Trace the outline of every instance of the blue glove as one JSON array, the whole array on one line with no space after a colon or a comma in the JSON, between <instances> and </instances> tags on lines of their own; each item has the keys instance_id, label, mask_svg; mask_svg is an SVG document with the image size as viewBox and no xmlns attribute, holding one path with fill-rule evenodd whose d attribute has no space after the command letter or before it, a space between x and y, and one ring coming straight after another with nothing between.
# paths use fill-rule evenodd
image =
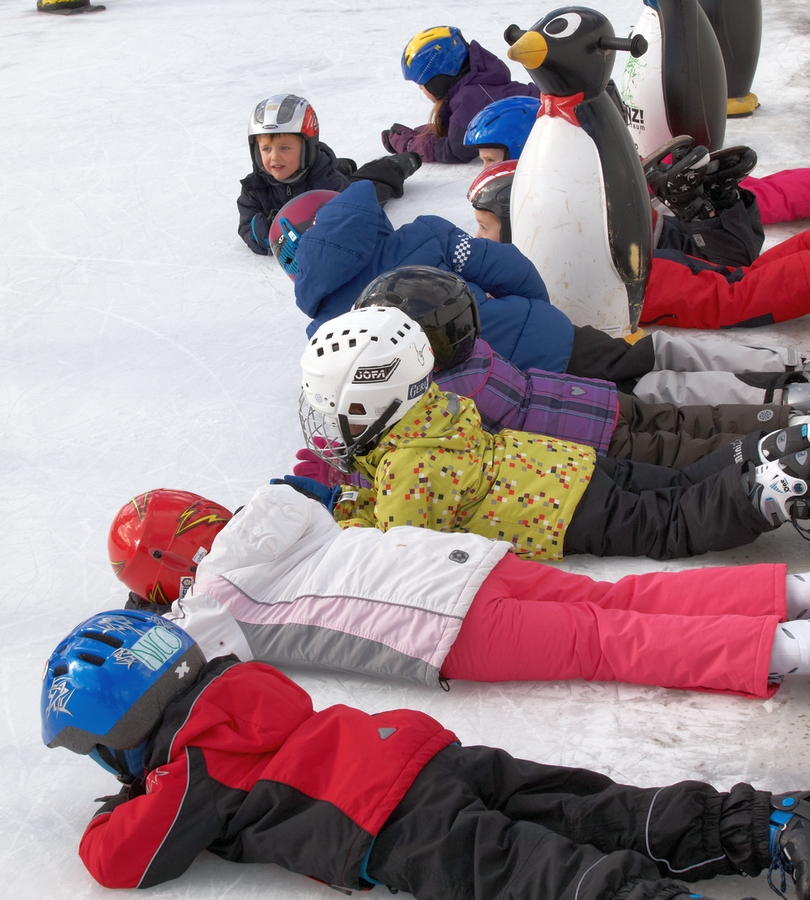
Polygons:
<instances>
[{"instance_id":1,"label":"blue glove","mask_svg":"<svg viewBox=\"0 0 810 900\"><path fill-rule=\"evenodd\" d=\"M337 500L340 496L342 489L340 485L331 488L311 478L293 475L288 475L281 479L271 479L269 484L286 484L308 498L319 501L331 513Z\"/></svg>"},{"instance_id":2,"label":"blue glove","mask_svg":"<svg viewBox=\"0 0 810 900\"><path fill-rule=\"evenodd\" d=\"M265 251L270 250L269 229L270 224L277 213L277 210L272 210L270 214L269 218L260 213L255 214L251 220L250 226L251 236L258 247Z\"/></svg>"}]
</instances>

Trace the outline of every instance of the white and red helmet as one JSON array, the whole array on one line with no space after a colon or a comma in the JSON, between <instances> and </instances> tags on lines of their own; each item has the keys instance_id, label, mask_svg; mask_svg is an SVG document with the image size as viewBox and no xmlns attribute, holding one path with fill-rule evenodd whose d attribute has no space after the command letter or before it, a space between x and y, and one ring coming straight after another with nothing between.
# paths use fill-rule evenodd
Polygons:
<instances>
[{"instance_id":1,"label":"white and red helmet","mask_svg":"<svg viewBox=\"0 0 810 900\"><path fill-rule=\"evenodd\" d=\"M511 230L510 211L511 191L518 160L514 159L496 163L482 170L474 180L467 193L467 198L475 209L488 211L497 216L501 225L500 243L511 243Z\"/></svg>"},{"instance_id":2,"label":"white and red helmet","mask_svg":"<svg viewBox=\"0 0 810 900\"><path fill-rule=\"evenodd\" d=\"M263 172L264 168L256 146L256 136L263 134L278 134L287 133L300 135L303 140L300 165L302 170L311 167L317 159L319 144L319 126L317 116L311 104L305 99L293 94L277 94L258 103L251 115L248 126L248 136L251 159L256 171Z\"/></svg>"}]
</instances>

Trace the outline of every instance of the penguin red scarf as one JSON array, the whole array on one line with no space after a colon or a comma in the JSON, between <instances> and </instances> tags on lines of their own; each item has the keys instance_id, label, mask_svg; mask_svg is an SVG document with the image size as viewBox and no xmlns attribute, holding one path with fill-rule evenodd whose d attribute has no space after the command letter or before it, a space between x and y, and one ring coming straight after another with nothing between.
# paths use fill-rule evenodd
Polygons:
<instances>
[{"instance_id":1,"label":"penguin red scarf","mask_svg":"<svg viewBox=\"0 0 810 900\"><path fill-rule=\"evenodd\" d=\"M563 97L541 93L540 98L540 106L537 113L537 119L546 114L551 117L559 116L571 124L580 127L575 114L575 109L584 99L584 92L580 92L571 96Z\"/></svg>"}]
</instances>

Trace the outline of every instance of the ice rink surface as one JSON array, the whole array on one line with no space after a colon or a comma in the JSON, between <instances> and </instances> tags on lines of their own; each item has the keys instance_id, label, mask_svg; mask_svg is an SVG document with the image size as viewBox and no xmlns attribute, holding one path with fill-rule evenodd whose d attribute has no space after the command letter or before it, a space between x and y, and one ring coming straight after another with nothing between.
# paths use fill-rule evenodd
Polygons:
<instances>
[{"instance_id":1,"label":"ice rink surface","mask_svg":"<svg viewBox=\"0 0 810 900\"><path fill-rule=\"evenodd\" d=\"M107 897L84 870L75 849L98 796L116 791L115 780L86 759L41 745L39 719L40 674L49 651L80 619L126 600L106 558L106 534L114 514L131 496L160 486L193 490L234 509L268 478L290 471L301 440L296 409L305 318L294 306L291 283L271 260L252 255L236 234L239 182L250 170L246 139L247 116L258 101L281 90L303 93L319 112L322 138L340 154L362 162L383 154L378 133L395 121L414 126L427 120L428 101L400 76L399 55L413 33L436 24L453 24L504 58L503 28L514 22L526 29L553 8L552 4L316 0L305 5L249 0L109 0L103 13L66 17L37 14L34 0L0 1L0 425L1 431L0 651L0 893L10 899ZM723 789L742 779L776 791L810 786L809 679L794 680L767 702L606 683L453 684L449 693L356 677L293 673L314 696L316 707L348 702L372 711L399 705L424 709L457 731L463 742L501 745L517 756L601 770L621 781L653 786L685 778L710 780ZM764 0L763 46L754 89L763 104L752 118L728 122L726 144L750 143L760 155L758 175L809 164L810 9L805 0ZM181 879L150 891L152 896L194 900L332 897L327 888L274 867L237 866L204 854ZM432 213L474 228L465 193L479 166L425 165L406 185L406 197L387 207L395 225ZM782 561L794 572L810 570L810 546L786 527L741 550L663 566L667 569ZM650 560L570 558L565 567L608 580L661 567ZM727 340L777 342L810 351L808 318L752 332L726 332ZM764 880L725 879L697 886L719 900L771 894ZM641 0L601 0L618 34L627 34L642 10ZM807 220L768 229L768 245L810 226Z\"/></svg>"}]
</instances>

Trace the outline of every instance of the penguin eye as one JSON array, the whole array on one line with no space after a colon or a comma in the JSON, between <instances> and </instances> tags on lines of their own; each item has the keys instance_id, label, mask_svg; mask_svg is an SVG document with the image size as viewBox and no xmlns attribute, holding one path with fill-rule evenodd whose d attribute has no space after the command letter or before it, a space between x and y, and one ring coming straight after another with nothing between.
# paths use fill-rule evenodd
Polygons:
<instances>
[{"instance_id":1,"label":"penguin eye","mask_svg":"<svg viewBox=\"0 0 810 900\"><path fill-rule=\"evenodd\" d=\"M556 38L562 38L567 37L575 33L581 24L582 19L579 14L571 12L557 17L552 20L542 30L550 36Z\"/></svg>"}]
</instances>

